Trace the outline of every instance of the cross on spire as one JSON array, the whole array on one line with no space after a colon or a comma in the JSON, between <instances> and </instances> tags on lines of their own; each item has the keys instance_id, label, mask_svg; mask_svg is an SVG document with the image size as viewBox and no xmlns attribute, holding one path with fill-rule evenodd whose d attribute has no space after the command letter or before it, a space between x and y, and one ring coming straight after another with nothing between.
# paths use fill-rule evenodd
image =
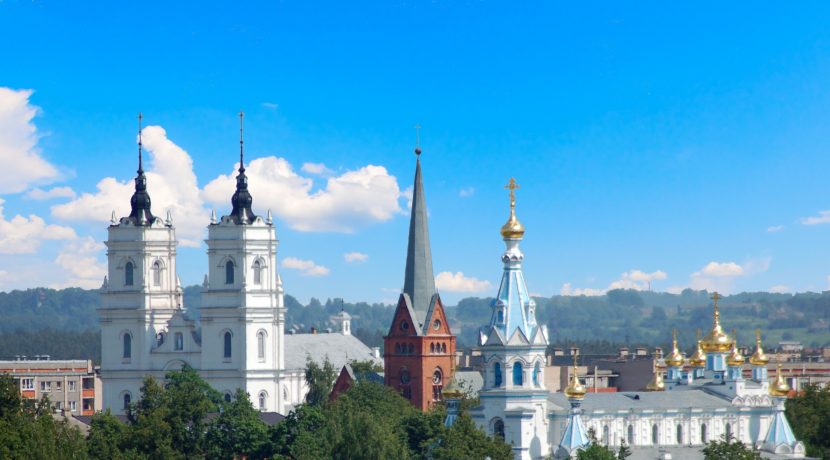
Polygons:
<instances>
[{"instance_id":1,"label":"cross on spire","mask_svg":"<svg viewBox=\"0 0 830 460\"><path fill-rule=\"evenodd\" d=\"M140 176L143 172L142 149L142 119L143 117L141 112L139 112L138 117L138 170L137 172Z\"/></svg>"},{"instance_id":2,"label":"cross on spire","mask_svg":"<svg viewBox=\"0 0 830 460\"><path fill-rule=\"evenodd\" d=\"M243 135L243 126L244 112L240 110L239 114L240 122L240 164L239 172L244 173L245 169L244 167L243 148L244 144Z\"/></svg>"},{"instance_id":3,"label":"cross on spire","mask_svg":"<svg viewBox=\"0 0 830 460\"><path fill-rule=\"evenodd\" d=\"M421 126L418 124L415 125L416 135L416 143L415 154L419 156L421 154L420 143L420 132Z\"/></svg>"},{"instance_id":4,"label":"cross on spire","mask_svg":"<svg viewBox=\"0 0 830 460\"><path fill-rule=\"evenodd\" d=\"M509 182L504 188L509 190L510 196L510 201L511 209L515 207L515 190L521 187L516 182L514 178L510 178Z\"/></svg>"}]
</instances>

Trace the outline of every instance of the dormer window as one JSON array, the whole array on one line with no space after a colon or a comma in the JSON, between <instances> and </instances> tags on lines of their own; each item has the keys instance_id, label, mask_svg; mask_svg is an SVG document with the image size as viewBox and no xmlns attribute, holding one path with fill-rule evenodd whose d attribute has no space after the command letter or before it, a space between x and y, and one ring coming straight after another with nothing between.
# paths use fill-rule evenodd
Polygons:
<instances>
[{"instance_id":1,"label":"dormer window","mask_svg":"<svg viewBox=\"0 0 830 460\"><path fill-rule=\"evenodd\" d=\"M153 274L152 273L153 281L153 285L156 286L161 286L161 264L159 261L155 261L153 264L152 268Z\"/></svg>"},{"instance_id":2,"label":"dormer window","mask_svg":"<svg viewBox=\"0 0 830 460\"><path fill-rule=\"evenodd\" d=\"M230 285L235 283L234 282L234 266L232 261L228 260L225 265L226 284Z\"/></svg>"},{"instance_id":3,"label":"dormer window","mask_svg":"<svg viewBox=\"0 0 830 460\"><path fill-rule=\"evenodd\" d=\"M134 282L134 266L132 262L127 262L125 266L125 285L128 286L133 286Z\"/></svg>"}]
</instances>

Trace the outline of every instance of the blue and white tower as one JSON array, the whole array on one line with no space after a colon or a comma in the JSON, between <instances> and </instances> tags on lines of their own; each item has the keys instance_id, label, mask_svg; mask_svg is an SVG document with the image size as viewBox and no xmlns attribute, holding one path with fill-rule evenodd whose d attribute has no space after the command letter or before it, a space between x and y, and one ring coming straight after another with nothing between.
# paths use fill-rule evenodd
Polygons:
<instances>
[{"instance_id":1,"label":"blue and white tower","mask_svg":"<svg viewBox=\"0 0 830 460\"><path fill-rule=\"evenodd\" d=\"M726 371L726 357L731 350L733 345L733 339L723 331L719 318L719 309L718 302L721 297L717 292L712 295L714 311L713 326L711 331L705 336L701 342L701 346L706 354L706 361L705 376L722 382Z\"/></svg>"},{"instance_id":2,"label":"blue and white tower","mask_svg":"<svg viewBox=\"0 0 830 460\"><path fill-rule=\"evenodd\" d=\"M749 360L752 367L752 379L759 382L766 382L768 378L767 366L769 362L769 357L764 352L761 341L761 334L760 330L756 330L756 350L750 358Z\"/></svg>"},{"instance_id":3,"label":"blue and white tower","mask_svg":"<svg viewBox=\"0 0 830 460\"><path fill-rule=\"evenodd\" d=\"M577 354L574 354L574 363L569 384L564 390L564 393L567 397L571 407L568 416L568 420L559 445L556 451L555 458L570 458L575 451L588 445L590 441L586 430L581 418L582 411L581 404L587 391L578 379Z\"/></svg>"},{"instance_id":4,"label":"blue and white tower","mask_svg":"<svg viewBox=\"0 0 830 460\"><path fill-rule=\"evenodd\" d=\"M795 437L785 415L785 402L791 389L784 379L781 373L781 364L779 363L777 367L776 378L770 385L769 390L769 394L773 397L775 406L773 410L773 418L771 422L764 441L761 446L761 450L772 453L782 455L791 455L797 457L803 457L805 453L805 448L802 442L798 441Z\"/></svg>"},{"instance_id":5,"label":"blue and white tower","mask_svg":"<svg viewBox=\"0 0 830 460\"><path fill-rule=\"evenodd\" d=\"M484 384L480 394L481 405L470 413L473 419L491 435L503 437L508 444L512 444L516 459L534 459L547 457L551 454L548 438L547 402L548 394L544 382L545 353L548 343L546 326L538 326L535 316L535 301L530 298L523 275L522 266L524 256L519 247L525 231L523 226L515 216L515 190L519 187L512 178L506 188L510 189L510 218L500 231L507 248L502 256L504 270L498 294L493 304L490 323L480 331L480 348L484 361Z\"/></svg>"}]
</instances>

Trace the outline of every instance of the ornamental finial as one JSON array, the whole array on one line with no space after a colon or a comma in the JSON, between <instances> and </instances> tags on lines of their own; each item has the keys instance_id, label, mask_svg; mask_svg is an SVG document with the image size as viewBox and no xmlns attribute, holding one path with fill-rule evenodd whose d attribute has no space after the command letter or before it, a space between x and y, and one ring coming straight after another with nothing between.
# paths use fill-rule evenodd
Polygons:
<instances>
[{"instance_id":1,"label":"ornamental finial","mask_svg":"<svg viewBox=\"0 0 830 460\"><path fill-rule=\"evenodd\" d=\"M143 117L141 112L139 112L138 117L138 172L137 170L138 175L144 174L143 173L142 148L142 119Z\"/></svg>"},{"instance_id":2,"label":"ornamental finial","mask_svg":"<svg viewBox=\"0 0 830 460\"><path fill-rule=\"evenodd\" d=\"M244 173L245 169L244 167L243 150L244 143L243 136L243 126L244 112L240 110L239 114L240 122L240 165L239 172Z\"/></svg>"},{"instance_id":3,"label":"ornamental finial","mask_svg":"<svg viewBox=\"0 0 830 460\"><path fill-rule=\"evenodd\" d=\"M415 154L419 157L421 153L420 144L420 132L421 126L418 124L415 125L416 135L416 143Z\"/></svg>"},{"instance_id":4,"label":"ornamental finial","mask_svg":"<svg viewBox=\"0 0 830 460\"><path fill-rule=\"evenodd\" d=\"M521 239L525 232L524 227L517 219L515 211L516 200L514 191L520 187L514 178L510 178L509 183L504 187L509 190L510 196L510 216L508 221L501 227L501 233L504 238L513 239Z\"/></svg>"}]
</instances>

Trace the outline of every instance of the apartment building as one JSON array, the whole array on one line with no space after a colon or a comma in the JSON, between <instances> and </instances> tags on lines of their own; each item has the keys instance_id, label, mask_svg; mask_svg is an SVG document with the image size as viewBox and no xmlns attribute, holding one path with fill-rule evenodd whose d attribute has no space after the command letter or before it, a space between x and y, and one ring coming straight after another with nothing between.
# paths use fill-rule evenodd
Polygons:
<instances>
[{"instance_id":1,"label":"apartment building","mask_svg":"<svg viewBox=\"0 0 830 460\"><path fill-rule=\"evenodd\" d=\"M32 358L18 356L13 360L0 361L0 374L5 373L10 374L19 388L24 398L37 399L48 397L55 411L64 411L68 415L91 415L102 408L102 386L98 369L94 367L91 360L51 360L48 355L39 355Z\"/></svg>"}]
</instances>

